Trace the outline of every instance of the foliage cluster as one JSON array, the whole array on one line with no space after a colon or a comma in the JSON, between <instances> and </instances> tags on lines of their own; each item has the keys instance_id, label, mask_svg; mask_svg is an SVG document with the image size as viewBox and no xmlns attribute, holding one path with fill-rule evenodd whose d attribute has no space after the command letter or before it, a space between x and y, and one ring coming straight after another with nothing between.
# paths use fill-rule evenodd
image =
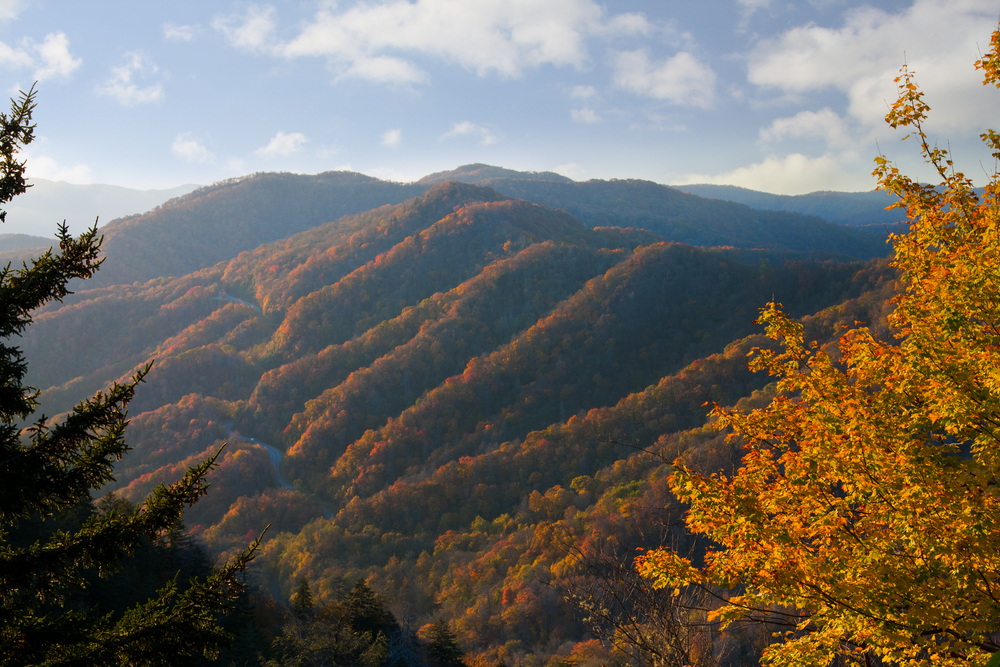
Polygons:
<instances>
[{"instance_id":1,"label":"foliage cluster","mask_svg":"<svg viewBox=\"0 0 1000 667\"><path fill-rule=\"evenodd\" d=\"M648 554L639 568L660 587L677 590L693 585L720 598L713 615L724 622L762 621L780 630L763 655L768 663L798 665L856 663L960 665L983 664L1000 649L997 631L1000 538L997 446L1000 399L998 343L1000 264L1000 174L994 172L980 197L969 178L955 169L948 151L931 145L923 128L929 109L908 67L896 78L899 96L885 119L891 126L909 129L941 183L923 185L904 176L884 156L876 159L880 187L898 196L910 219L909 232L892 237L904 289L888 319L892 335L876 336L869 327L853 326L840 338L837 358L805 342L802 327L771 302L761 313L770 337L781 342L780 349L758 350L751 365L778 377L777 396L768 406L749 411L714 408L718 425L746 444L742 466L734 474L706 476L681 464L669 480L673 492L690 506L686 525L715 544L701 562L665 548ZM1000 87L1000 28L996 29L989 51L976 65L985 72L985 84ZM1000 158L1000 135L989 129L981 136L995 158Z\"/></svg>"}]
</instances>

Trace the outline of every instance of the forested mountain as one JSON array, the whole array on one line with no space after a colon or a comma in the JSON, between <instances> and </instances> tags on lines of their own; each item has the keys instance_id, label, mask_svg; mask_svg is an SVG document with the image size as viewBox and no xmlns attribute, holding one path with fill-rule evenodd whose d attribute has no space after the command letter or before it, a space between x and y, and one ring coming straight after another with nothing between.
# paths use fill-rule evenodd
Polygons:
<instances>
[{"instance_id":1,"label":"forested mountain","mask_svg":"<svg viewBox=\"0 0 1000 667\"><path fill-rule=\"evenodd\" d=\"M489 179L500 178L522 180L533 180L563 182L573 182L569 178L554 172L525 172L477 163L461 166L452 170L433 173L421 178L417 183L431 185L449 180L468 183L481 184Z\"/></svg>"},{"instance_id":2,"label":"forested mountain","mask_svg":"<svg viewBox=\"0 0 1000 667\"><path fill-rule=\"evenodd\" d=\"M644 228L669 240L704 246L728 246L783 249L833 253L859 258L886 256L885 231L879 227L876 231L847 229L814 216L788 212L759 210L742 204L696 196L653 182L630 179L622 180L575 182L558 182L500 178L489 178L480 182L506 195L565 210L588 226L615 226Z\"/></svg>"},{"instance_id":3,"label":"forested mountain","mask_svg":"<svg viewBox=\"0 0 1000 667\"><path fill-rule=\"evenodd\" d=\"M629 180L575 182L551 172L520 172L484 165L470 165L448 172L430 175L413 184L393 183L350 172L329 172L312 176L281 173L257 174L214 184L170 200L147 213L113 220L102 227L105 254L110 260L88 287L144 282L153 278L179 276L235 258L239 254L339 219L416 197L449 176L493 188L497 193L555 209L564 209L586 227L630 227L647 230L665 240L705 246L728 246L791 250L808 253L817 258L839 256L865 259L887 254L884 230L866 231L848 229L796 213L765 212L729 202L699 198L652 182ZM7 258L17 262L33 254L24 250Z\"/></svg>"},{"instance_id":4,"label":"forested mountain","mask_svg":"<svg viewBox=\"0 0 1000 667\"><path fill-rule=\"evenodd\" d=\"M11 234L0 234L0 267L10 263L15 266L19 266L22 262L39 255L57 243L55 239L24 234L13 233Z\"/></svg>"},{"instance_id":5,"label":"forested mountain","mask_svg":"<svg viewBox=\"0 0 1000 667\"><path fill-rule=\"evenodd\" d=\"M186 514L187 527L218 556L244 546L248 535L271 523L259 573L282 602L305 579L320 602L341 600L345 583L363 579L416 628L442 617L453 622L470 665L610 659L568 599L594 582L585 564L613 543L621 558L666 539L702 547L665 521L675 510L664 481L665 461L679 456L706 471L733 468L741 451L704 427L707 402L763 401L768 378L748 372L745 357L753 346L767 344L753 324L758 308L773 297L806 321L810 337L827 345L843 323L865 320L883 329L885 301L895 290L894 273L883 260L815 261L834 252L865 257L869 239L849 229L791 214L762 215L747 207L706 200L641 181L564 182L490 177L496 188L450 180L422 187L408 200L361 210L365 203L412 187L334 173L309 181L286 175L261 176L195 192L134 220L120 221L119 239L160 239L166 257L226 228L238 236L228 248L271 234L268 242L182 276L86 289L40 311L22 345L46 415L64 413L74 403L152 360L156 362L133 402L127 438L134 447L106 489L133 503L226 443L209 495ZM725 239L727 248L702 247L668 241L657 230ZM502 190L562 201L559 209L504 195ZM119 256L109 228L107 272ZM286 487L277 483L272 461L279 453ZM351 205L360 210L340 217L329 213ZM269 188L280 203L264 203ZM281 218L281 205L298 206Z\"/></svg>"},{"instance_id":6,"label":"forested mountain","mask_svg":"<svg viewBox=\"0 0 1000 667\"><path fill-rule=\"evenodd\" d=\"M819 217L836 224L852 226L885 225L895 225L906 220L905 210L884 210L894 202L893 197L885 192L877 190L865 192L844 192L822 191L793 196L773 194L730 185L692 184L675 186L679 190L702 197L736 202L760 210L794 212Z\"/></svg>"},{"instance_id":7,"label":"forested mountain","mask_svg":"<svg viewBox=\"0 0 1000 667\"><path fill-rule=\"evenodd\" d=\"M278 173L256 174L214 184L171 200L145 214L116 219L103 227L105 254L114 260L95 279L94 285L124 284L164 276L182 275L233 257L265 243L288 237L322 223L389 203L397 203L424 191L426 187L393 183L350 172L328 172L312 176Z\"/></svg>"}]
</instances>

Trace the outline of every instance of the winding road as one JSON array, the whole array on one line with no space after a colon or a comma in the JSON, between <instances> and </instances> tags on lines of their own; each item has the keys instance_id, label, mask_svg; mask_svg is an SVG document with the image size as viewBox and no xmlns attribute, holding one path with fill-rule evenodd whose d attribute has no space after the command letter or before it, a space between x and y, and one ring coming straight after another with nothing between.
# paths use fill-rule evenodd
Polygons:
<instances>
[{"instance_id":1,"label":"winding road","mask_svg":"<svg viewBox=\"0 0 1000 667\"><path fill-rule=\"evenodd\" d=\"M252 438L248 438L232 431L232 421L226 425L228 436L263 447L267 452L272 466L275 479L280 486L293 491L297 489L284 478L280 471L280 466L283 455L279 450L272 446ZM327 508L314 497L312 498L324 512L325 518L332 519L333 515Z\"/></svg>"}]
</instances>

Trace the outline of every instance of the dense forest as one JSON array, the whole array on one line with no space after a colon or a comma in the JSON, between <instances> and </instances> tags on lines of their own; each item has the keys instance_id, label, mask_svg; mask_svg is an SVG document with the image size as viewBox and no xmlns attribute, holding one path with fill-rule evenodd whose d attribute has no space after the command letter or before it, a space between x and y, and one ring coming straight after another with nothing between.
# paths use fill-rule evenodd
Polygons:
<instances>
[{"instance_id":1,"label":"dense forest","mask_svg":"<svg viewBox=\"0 0 1000 667\"><path fill-rule=\"evenodd\" d=\"M407 186L346 174L264 174L204 188L106 228L106 261L95 280L75 284L76 293L41 309L21 343L44 412L57 422L77 401L153 362L130 407L129 451L97 503L135 504L228 442L210 479L211 489L160 548L166 556L200 543L213 560L235 553L271 524L251 573L256 585L239 616L240 664L282 659L321 647L351 664L395 664L399 660L484 665L610 664L613 627L583 609L599 596L610 559L629 563L639 549L670 543L696 554L706 546L677 526L679 509L666 484L667 462L679 457L701 472L733 471L742 450L706 426L707 403L756 405L774 395L768 376L747 370L747 353L768 343L754 323L761 305L773 299L804 322L809 339L830 348L844 326L862 320L885 333L886 303L898 290L884 237L792 213L768 213L639 181L574 182L547 174L523 174L476 165Z\"/></svg>"}]
</instances>

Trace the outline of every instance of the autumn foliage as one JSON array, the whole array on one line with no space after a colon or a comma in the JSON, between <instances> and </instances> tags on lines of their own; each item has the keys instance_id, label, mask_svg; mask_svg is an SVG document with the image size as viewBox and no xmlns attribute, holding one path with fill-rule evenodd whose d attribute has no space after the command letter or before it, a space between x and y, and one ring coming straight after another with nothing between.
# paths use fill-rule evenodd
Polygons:
<instances>
[{"instance_id":1,"label":"autumn foliage","mask_svg":"<svg viewBox=\"0 0 1000 667\"><path fill-rule=\"evenodd\" d=\"M734 475L702 475L679 462L670 487L689 506L688 529L716 543L700 563L665 548L648 554L638 567L660 587L679 590L691 585L710 592L720 600L712 615L727 624L762 620L778 631L763 657L774 664L826 665L837 659L867 664L982 664L1000 648L996 622L1000 615L1000 485L1000 329L1000 176L995 171L980 196L967 176L955 170L948 152L930 144L923 127L928 109L910 71L905 66L897 80L900 96L885 119L891 126L909 129L940 178L938 185L923 185L904 176L883 156L876 160L880 186L898 196L910 219L909 233L894 235L895 260L905 286L889 318L892 335L877 336L867 327L854 326L840 338L839 357L804 342L803 329L772 302L761 313L769 336L782 342L779 350L758 350L752 365L778 377L778 396L766 407L746 412L715 407L716 424L744 445L743 464ZM992 35L992 49L976 66L985 71L985 83L1000 86L1000 29ZM990 130L981 136L995 157L1000 157L1000 135Z\"/></svg>"}]
</instances>

